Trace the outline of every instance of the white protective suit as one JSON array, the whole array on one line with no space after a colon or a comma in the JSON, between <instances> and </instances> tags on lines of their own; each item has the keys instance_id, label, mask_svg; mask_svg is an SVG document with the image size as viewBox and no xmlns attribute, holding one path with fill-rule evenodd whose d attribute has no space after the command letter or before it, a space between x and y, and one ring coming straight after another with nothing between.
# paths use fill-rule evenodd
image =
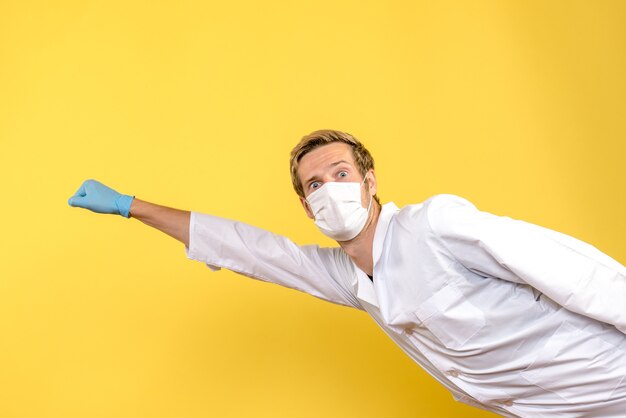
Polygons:
<instances>
[{"instance_id":1,"label":"white protective suit","mask_svg":"<svg viewBox=\"0 0 626 418\"><path fill-rule=\"evenodd\" d=\"M451 391L455 399L506 416L539 417L626 417L626 335L618 330L626 331L626 268L594 247L563 234L524 222L479 211L467 200L451 195L437 195L420 204L397 208L392 202L383 206L376 229L373 246L374 274L373 282L353 262L341 248L320 248L316 246L298 246L288 239L240 222L192 212L190 224L190 242L186 252L188 258L204 262L214 270L225 268L250 277L297 289L328 301L365 310L402 349L436 379Z\"/></svg>"}]
</instances>

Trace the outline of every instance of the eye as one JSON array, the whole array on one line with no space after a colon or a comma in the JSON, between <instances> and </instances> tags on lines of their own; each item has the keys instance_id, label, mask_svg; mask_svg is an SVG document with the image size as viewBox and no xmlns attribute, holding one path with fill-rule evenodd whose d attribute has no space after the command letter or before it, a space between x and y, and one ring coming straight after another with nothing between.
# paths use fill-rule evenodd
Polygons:
<instances>
[{"instance_id":1,"label":"eye","mask_svg":"<svg viewBox=\"0 0 626 418\"><path fill-rule=\"evenodd\" d=\"M338 173L338 177L343 178L348 176L348 172L344 170L343 170Z\"/></svg>"},{"instance_id":2,"label":"eye","mask_svg":"<svg viewBox=\"0 0 626 418\"><path fill-rule=\"evenodd\" d=\"M321 182L317 181L315 181L313 182L308 186L312 189L315 189L321 186Z\"/></svg>"}]
</instances>

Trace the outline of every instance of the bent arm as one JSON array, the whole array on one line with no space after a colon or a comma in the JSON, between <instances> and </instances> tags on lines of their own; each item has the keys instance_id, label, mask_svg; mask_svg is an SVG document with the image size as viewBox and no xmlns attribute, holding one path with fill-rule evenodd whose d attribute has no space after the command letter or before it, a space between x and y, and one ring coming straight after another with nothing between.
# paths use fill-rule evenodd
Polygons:
<instances>
[{"instance_id":1,"label":"bent arm","mask_svg":"<svg viewBox=\"0 0 626 418\"><path fill-rule=\"evenodd\" d=\"M134 197L130 209L130 217L135 218L143 223L159 230L183 243L187 248L189 245L189 233L190 211L180 210L155 204L135 198Z\"/></svg>"},{"instance_id":2,"label":"bent arm","mask_svg":"<svg viewBox=\"0 0 626 418\"><path fill-rule=\"evenodd\" d=\"M469 269L481 275L499 278L515 282L528 284L546 295L565 308L578 313L613 325L626 334L626 268L612 258L590 245L567 235L535 225L506 217L501 217L477 210L471 203L459 197L447 196L438 199L429 210L431 224L436 234L459 262Z\"/></svg>"}]
</instances>

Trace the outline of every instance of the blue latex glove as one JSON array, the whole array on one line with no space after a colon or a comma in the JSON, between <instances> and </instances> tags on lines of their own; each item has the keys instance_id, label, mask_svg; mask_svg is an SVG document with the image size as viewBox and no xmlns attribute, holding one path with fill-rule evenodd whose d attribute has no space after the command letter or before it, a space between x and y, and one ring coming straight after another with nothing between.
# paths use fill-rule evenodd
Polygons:
<instances>
[{"instance_id":1,"label":"blue latex glove","mask_svg":"<svg viewBox=\"0 0 626 418\"><path fill-rule=\"evenodd\" d=\"M134 196L124 195L95 180L86 180L72 197L68 199L68 204L73 207L78 207L85 208L97 213L110 214L118 214L128 218L130 217L130 207Z\"/></svg>"}]
</instances>

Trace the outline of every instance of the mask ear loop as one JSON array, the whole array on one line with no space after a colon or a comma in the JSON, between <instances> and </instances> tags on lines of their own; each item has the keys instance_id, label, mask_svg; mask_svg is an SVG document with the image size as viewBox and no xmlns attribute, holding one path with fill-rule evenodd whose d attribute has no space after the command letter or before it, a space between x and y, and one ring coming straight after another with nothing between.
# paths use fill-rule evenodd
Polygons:
<instances>
[{"instance_id":1,"label":"mask ear loop","mask_svg":"<svg viewBox=\"0 0 626 418\"><path fill-rule=\"evenodd\" d=\"M368 216L371 208L373 197L370 193L370 199L367 210ZM366 182L367 178L367 173L362 183L361 182L361 186ZM369 186L369 183L368 184ZM369 193L369 190L368 191Z\"/></svg>"},{"instance_id":2,"label":"mask ear loop","mask_svg":"<svg viewBox=\"0 0 626 418\"><path fill-rule=\"evenodd\" d=\"M313 219L317 218L316 217L312 207L310 203L307 198L304 198L304 202L305 202L308 209L313 216Z\"/></svg>"}]
</instances>

